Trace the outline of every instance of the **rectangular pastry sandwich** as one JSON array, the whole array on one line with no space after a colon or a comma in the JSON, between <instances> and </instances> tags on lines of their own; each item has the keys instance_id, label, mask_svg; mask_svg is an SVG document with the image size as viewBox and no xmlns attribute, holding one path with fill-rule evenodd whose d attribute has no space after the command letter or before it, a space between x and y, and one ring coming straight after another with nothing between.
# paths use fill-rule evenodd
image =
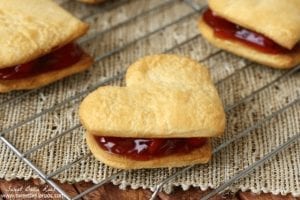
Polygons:
<instances>
[{"instance_id":1,"label":"rectangular pastry sandwich","mask_svg":"<svg viewBox=\"0 0 300 200\"><path fill-rule=\"evenodd\" d=\"M207 69L197 62L185 57L164 54L148 56L137 61L128 68L126 75L126 87L103 86L87 96L80 105L79 113L81 121L86 130L86 138L88 146L96 158L108 165L116 168L129 169L169 167L176 167L209 162L211 155L210 138L223 135L225 125L225 116L223 106L216 89L213 84Z\"/></svg>"},{"instance_id":2,"label":"rectangular pastry sandwich","mask_svg":"<svg viewBox=\"0 0 300 200\"><path fill-rule=\"evenodd\" d=\"M271 67L284 69L293 67L300 63L300 0L294 0L285 1L277 0L208 0L209 8L203 14L199 22L199 27L202 34L206 39L216 46L223 49L254 61Z\"/></svg>"},{"instance_id":3,"label":"rectangular pastry sandwich","mask_svg":"<svg viewBox=\"0 0 300 200\"><path fill-rule=\"evenodd\" d=\"M88 68L91 64L92 60L74 41L78 38L86 33L88 29L88 25L75 18L69 13L50 0L11 0L7 1L0 1L0 42L1 46L0 51L0 93L7 92L14 90L20 90L37 88L45 85L72 74L80 72Z\"/></svg>"}]
</instances>

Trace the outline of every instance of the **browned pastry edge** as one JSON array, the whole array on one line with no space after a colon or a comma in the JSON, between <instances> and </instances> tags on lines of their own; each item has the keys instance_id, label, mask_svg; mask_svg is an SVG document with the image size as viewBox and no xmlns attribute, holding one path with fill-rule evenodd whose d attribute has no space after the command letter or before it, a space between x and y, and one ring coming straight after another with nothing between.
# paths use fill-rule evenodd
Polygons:
<instances>
[{"instance_id":1,"label":"browned pastry edge","mask_svg":"<svg viewBox=\"0 0 300 200\"><path fill-rule=\"evenodd\" d=\"M247 58L256 62L262 64L275 68L282 69L286 69L291 68L300 63L300 50L296 51L295 53L285 54L269 54L258 51L250 47L249 47L242 43L237 41L232 41L219 38L214 36L214 33L212 28L204 22L202 16L198 22L199 29L203 36L205 38L214 45L220 48L228 51L237 55Z\"/></svg>"},{"instance_id":2,"label":"browned pastry edge","mask_svg":"<svg viewBox=\"0 0 300 200\"><path fill-rule=\"evenodd\" d=\"M151 160L143 161L133 160L119 155L113 154L101 149L101 148L95 139L94 135L90 134L87 131L85 135L88 147L96 158L98 160L104 163L109 166L116 168L123 169L130 169L153 168L161 168L168 167L166 168L177 167L181 167L189 165L197 164L206 163L210 160L211 156L211 146L209 138L205 145L187 154L180 155L176 154L164 157L156 158Z\"/></svg>"},{"instance_id":3,"label":"browned pastry edge","mask_svg":"<svg viewBox=\"0 0 300 200\"><path fill-rule=\"evenodd\" d=\"M92 62L92 58L87 54L85 53L80 60L75 64L69 67L59 70L52 71L40 74L30 77L21 79L11 80L0 80L0 93L3 93L15 90L25 90L37 88L41 87L56 81L70 75L78 73L87 69L91 66Z\"/></svg>"}]
</instances>

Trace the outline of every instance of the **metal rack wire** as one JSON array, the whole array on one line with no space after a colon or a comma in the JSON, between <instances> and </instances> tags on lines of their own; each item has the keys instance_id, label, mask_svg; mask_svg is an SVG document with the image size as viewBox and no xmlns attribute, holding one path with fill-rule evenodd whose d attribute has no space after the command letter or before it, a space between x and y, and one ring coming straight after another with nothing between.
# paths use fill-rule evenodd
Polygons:
<instances>
[{"instance_id":1,"label":"metal rack wire","mask_svg":"<svg viewBox=\"0 0 300 200\"><path fill-rule=\"evenodd\" d=\"M71 200L79 199L106 183L123 174L125 170L121 170L74 197L70 197L65 191L54 182L52 178L57 175L70 168L74 165L87 158L92 155L90 153L82 156L63 166L49 174L44 173L33 161L29 159L29 155L69 133L81 127L82 125L78 124L39 144L23 152L16 148L4 135L50 112L54 111L60 107L87 94L100 86L101 86L123 77L126 71L124 70L117 74L100 81L96 84L90 86L87 90L81 91L70 97L54 105L28 117L24 120L2 130L0 134L0 140L5 143L10 150L12 151L44 180L62 195L66 199ZM156 29L130 42L95 57L96 63L119 52L124 50L140 41L173 25L193 15L198 15L206 5L198 3L193 0L184 0L183 2L194 10L194 11ZM294 137L290 138L284 143L259 160L244 169L222 184L216 189L206 195L203 199L208 199L220 192L224 191L226 188L236 181L244 177L257 167L263 164L273 156L289 146L294 142L299 142L300 137L300 133L296 133ZM218 146L213 150L213 154L216 154L230 144L237 140L250 134L254 130L258 128L289 108L300 103L300 98L299 98L267 116L246 129L238 132L235 136ZM226 106L225 111L228 112L240 105L252 99L255 95L299 71L300 65L287 71L272 81L254 91L237 102L233 103L232 105ZM169 5L178 0L167 0L150 9L133 16L101 32L97 32L82 39L80 42L82 44L89 41L102 34L112 31L118 27L126 24L148 13ZM166 183L195 166L188 166L178 171L174 174L161 182L157 183L157 185L151 199L155 199L157 194ZM1 106L4 106L28 95L38 93L39 89L21 93L6 100L0 103ZM164 53L170 52L202 36L198 34L164 51ZM121 6L129 2L125 0L106 5L101 9L110 9ZM219 50L198 61L202 62L223 52ZM246 63L240 70L244 70L254 63ZM89 16L80 16L85 20L94 15L94 13ZM226 77L215 84L220 84L229 77ZM64 4L69 3L69 0L61 1Z\"/></svg>"}]
</instances>

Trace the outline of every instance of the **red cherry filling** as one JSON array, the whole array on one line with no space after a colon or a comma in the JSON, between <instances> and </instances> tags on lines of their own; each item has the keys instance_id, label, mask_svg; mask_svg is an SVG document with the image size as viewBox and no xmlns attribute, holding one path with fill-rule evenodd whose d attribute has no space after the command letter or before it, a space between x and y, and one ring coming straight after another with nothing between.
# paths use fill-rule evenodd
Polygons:
<instances>
[{"instance_id":1,"label":"red cherry filling","mask_svg":"<svg viewBox=\"0 0 300 200\"><path fill-rule=\"evenodd\" d=\"M110 137L106 137L94 136L97 142L102 149L111 153L116 154L127 157L134 160L150 160L153 158L162 157L174 154L186 154L196 149L202 147L206 143L207 139L205 138L176 138L166 139L158 138L160 139L148 138L149 139L143 138L130 138Z\"/></svg>"},{"instance_id":2,"label":"red cherry filling","mask_svg":"<svg viewBox=\"0 0 300 200\"><path fill-rule=\"evenodd\" d=\"M300 48L300 44L295 45L295 47L291 50L285 48L279 45L272 40L259 33L252 31L230 22L225 19L218 16L211 10L207 9L203 15L203 19L207 25L209 25L214 31L215 36L224 39L242 42L244 44L257 50L265 53L274 54L278 54L291 53L295 51Z\"/></svg>"},{"instance_id":3,"label":"red cherry filling","mask_svg":"<svg viewBox=\"0 0 300 200\"><path fill-rule=\"evenodd\" d=\"M19 79L29 77L34 75L65 68L71 66L79 61L83 55L83 51L78 45L74 43L70 43L52 52L34 60L27 63L22 64L15 66L7 68L0 69L0 80L8 80Z\"/></svg>"}]
</instances>

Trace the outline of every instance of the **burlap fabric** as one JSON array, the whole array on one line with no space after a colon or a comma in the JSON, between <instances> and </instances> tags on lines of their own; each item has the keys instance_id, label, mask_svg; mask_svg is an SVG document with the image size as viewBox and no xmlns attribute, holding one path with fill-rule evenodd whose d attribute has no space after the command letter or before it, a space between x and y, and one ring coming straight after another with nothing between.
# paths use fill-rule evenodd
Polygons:
<instances>
[{"instance_id":1,"label":"burlap fabric","mask_svg":"<svg viewBox=\"0 0 300 200\"><path fill-rule=\"evenodd\" d=\"M272 69L253 63L212 47L199 34L196 24L199 14L183 1L153 0L140 0L116 1L111 4L99 6L86 6L75 1L69 1L65 2L61 0L63 6L92 25L89 34L81 40L81 45L95 57L96 61L92 69L87 72L76 75L10 101L25 92L15 92L0 95L0 115L1 131L6 130L16 124L21 122L54 106L56 108L17 128L5 133L4 137L16 146L23 153L47 140L56 136L73 127L74 129L45 146L26 156L39 168L49 174L79 158L90 153L83 138L84 129L79 125L78 108L80 102L86 94L82 92L92 89L96 85L106 84L117 85L123 84L122 78L114 78L123 72L130 63L145 55L164 52L168 50L172 53L187 55L205 64L210 70L227 111L227 128L224 137L212 140L214 148L237 135L242 131L256 124L278 110L294 102L291 106L256 128L247 135L235 141L214 155L209 164L195 167L166 184L164 190L169 193L174 185L179 185L186 189L190 186L196 186L206 189L210 187L214 188L240 171L257 161L276 147L284 143L290 137L300 133L300 128L300 76L299 72L282 79L254 94L252 98L243 103L236 106L230 107L268 83L283 75L286 71ZM286 194L300 195L300 142L298 141L267 161L263 166L258 168L252 173L237 182L229 188L233 192L239 189L257 192L268 192ZM86 181L98 182L117 171L97 161L92 156L88 156L53 178L63 182ZM144 170L128 171L113 181L122 187L129 186L136 188L140 187L153 189L155 185L179 169L155 169L153 170ZM22 178L27 179L38 176L26 165L4 144L0 142L0 177L7 179ZM140 16L132 19L136 15Z\"/></svg>"}]
</instances>

